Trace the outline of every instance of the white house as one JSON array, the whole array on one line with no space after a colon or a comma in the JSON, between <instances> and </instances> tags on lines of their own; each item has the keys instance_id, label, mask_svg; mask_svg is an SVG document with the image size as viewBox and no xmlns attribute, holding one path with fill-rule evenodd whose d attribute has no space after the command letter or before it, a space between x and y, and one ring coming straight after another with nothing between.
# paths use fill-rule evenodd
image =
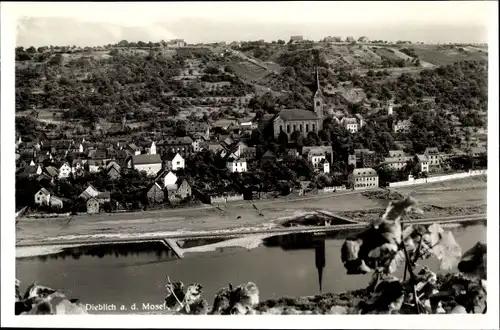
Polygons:
<instances>
[{"instance_id":1,"label":"white house","mask_svg":"<svg viewBox=\"0 0 500 330\"><path fill-rule=\"evenodd\" d=\"M70 165L66 162L59 168L59 173L58 177L61 179L64 178L68 178L70 175L72 171L72 169Z\"/></svg>"},{"instance_id":2,"label":"white house","mask_svg":"<svg viewBox=\"0 0 500 330\"><path fill-rule=\"evenodd\" d=\"M423 172L429 172L429 160L427 156L423 154L418 154L417 156L418 162L420 166L420 171Z\"/></svg>"},{"instance_id":3,"label":"white house","mask_svg":"<svg viewBox=\"0 0 500 330\"><path fill-rule=\"evenodd\" d=\"M50 204L50 200L51 194L47 189L43 188L41 188L35 195L35 204L40 205L48 205Z\"/></svg>"},{"instance_id":4,"label":"white house","mask_svg":"<svg viewBox=\"0 0 500 330\"><path fill-rule=\"evenodd\" d=\"M130 159L128 163L128 167L135 169L139 171L145 171L149 175L156 175L162 168L162 160L159 154L141 154L139 155L133 155Z\"/></svg>"},{"instance_id":5,"label":"white house","mask_svg":"<svg viewBox=\"0 0 500 330\"><path fill-rule=\"evenodd\" d=\"M410 130L411 126L411 122L408 120L398 120L394 125L394 132L397 133L408 133Z\"/></svg>"},{"instance_id":6,"label":"white house","mask_svg":"<svg viewBox=\"0 0 500 330\"><path fill-rule=\"evenodd\" d=\"M178 179L177 177L173 172L169 171L163 178L163 188L171 187L175 185L176 184Z\"/></svg>"},{"instance_id":7,"label":"white house","mask_svg":"<svg viewBox=\"0 0 500 330\"><path fill-rule=\"evenodd\" d=\"M330 172L330 163L326 159L322 161L321 162L323 166L323 168L322 169L324 174L329 174Z\"/></svg>"},{"instance_id":8,"label":"white house","mask_svg":"<svg viewBox=\"0 0 500 330\"><path fill-rule=\"evenodd\" d=\"M153 155L157 153L157 151L156 146L154 141L153 141L149 150L149 154Z\"/></svg>"},{"instance_id":9,"label":"white house","mask_svg":"<svg viewBox=\"0 0 500 330\"><path fill-rule=\"evenodd\" d=\"M176 155L171 155L166 157L167 168L174 171L185 168L185 159L178 153L174 154Z\"/></svg>"},{"instance_id":10,"label":"white house","mask_svg":"<svg viewBox=\"0 0 500 330\"><path fill-rule=\"evenodd\" d=\"M356 118L348 118L344 117L343 119L342 117L341 123L344 127L345 129L351 133L356 133L358 130L358 126L359 126Z\"/></svg>"},{"instance_id":11,"label":"white house","mask_svg":"<svg viewBox=\"0 0 500 330\"><path fill-rule=\"evenodd\" d=\"M354 188L357 189L375 188L378 187L379 183L378 181L379 179L377 172L372 168L361 168L357 169L354 169L352 173L349 176L349 180Z\"/></svg>"},{"instance_id":12,"label":"white house","mask_svg":"<svg viewBox=\"0 0 500 330\"><path fill-rule=\"evenodd\" d=\"M246 172L247 170L247 163L246 159L242 158L241 159L230 161L227 162L227 167L231 173L240 172Z\"/></svg>"},{"instance_id":13,"label":"white house","mask_svg":"<svg viewBox=\"0 0 500 330\"><path fill-rule=\"evenodd\" d=\"M312 164L314 168L319 168L322 163L322 161L326 160L326 154L323 152L314 151L308 153L308 161Z\"/></svg>"}]
</instances>

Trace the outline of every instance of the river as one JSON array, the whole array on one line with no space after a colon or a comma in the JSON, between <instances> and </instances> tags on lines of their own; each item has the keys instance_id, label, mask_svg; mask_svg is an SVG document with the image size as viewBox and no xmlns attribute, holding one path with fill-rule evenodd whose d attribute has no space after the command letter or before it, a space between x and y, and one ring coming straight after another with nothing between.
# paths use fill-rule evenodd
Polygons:
<instances>
[{"instance_id":1,"label":"river","mask_svg":"<svg viewBox=\"0 0 500 330\"><path fill-rule=\"evenodd\" d=\"M232 247L220 248L214 251L186 253L183 259L179 259L161 243L141 243L73 248L51 255L32 257L16 258L16 277L21 280L21 291L35 280L40 284L63 290L70 298L78 298L83 303L124 305L128 308L135 303L140 313L142 303L161 304L166 295L165 287L167 274L173 281L181 281L187 284L200 282L203 286L204 296L211 305L215 292L229 283L236 285L249 281L255 282L259 288L261 300L286 296L303 296L319 294L320 292L341 292L366 287L372 275L347 275L340 259L340 252L345 234L337 232L326 237L309 234L296 234L276 236L264 239L258 247L249 250L241 247ZM486 242L486 225L474 225L451 229L464 252L479 241ZM216 241L184 241L182 249L216 243ZM438 261L432 259L424 262L436 271L438 267ZM93 313L118 313L121 311L105 311Z\"/></svg>"}]
</instances>

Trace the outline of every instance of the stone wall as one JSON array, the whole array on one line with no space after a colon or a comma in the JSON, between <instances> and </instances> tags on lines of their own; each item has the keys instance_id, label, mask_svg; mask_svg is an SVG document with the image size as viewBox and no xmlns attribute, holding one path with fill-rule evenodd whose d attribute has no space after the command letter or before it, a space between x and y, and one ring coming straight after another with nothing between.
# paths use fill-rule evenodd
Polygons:
<instances>
[{"instance_id":1,"label":"stone wall","mask_svg":"<svg viewBox=\"0 0 500 330\"><path fill-rule=\"evenodd\" d=\"M395 182L389 183L389 187L398 187L409 186L428 183L438 182L456 179L466 178L469 177L481 175L487 175L487 170L470 170L467 172L450 174L448 175L436 176L427 178L415 179L411 179L407 181Z\"/></svg>"}]
</instances>

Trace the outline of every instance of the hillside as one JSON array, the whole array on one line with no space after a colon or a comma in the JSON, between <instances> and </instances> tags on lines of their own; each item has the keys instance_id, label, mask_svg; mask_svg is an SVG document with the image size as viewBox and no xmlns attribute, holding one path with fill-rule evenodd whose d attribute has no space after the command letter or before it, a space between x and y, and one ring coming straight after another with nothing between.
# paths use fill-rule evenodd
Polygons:
<instances>
[{"instance_id":1,"label":"hillside","mask_svg":"<svg viewBox=\"0 0 500 330\"><path fill-rule=\"evenodd\" d=\"M345 44L327 43L290 45L255 42L233 46L203 46L175 49L165 49L152 44L148 47L125 47L111 46L82 49L16 49L16 110L21 114L36 108L40 120L59 125L66 119L75 119L89 123L107 121L119 124L124 114L132 126L135 122L148 121L159 116L211 116L216 118L222 113L244 116L249 113L248 102L254 96L269 93L276 99L276 105L309 109L312 95L316 88L314 68L319 66L319 76L329 113L341 112L348 113L352 104L360 104L377 109L392 95L398 104L412 103L422 97L436 97L436 93L446 88L446 97L438 102L448 110L454 111L457 97L468 106L484 112L485 71L472 72L478 67L467 69L467 65L459 65L461 69L470 70L463 74L450 70L459 76L428 83L436 87L425 87L428 76L441 79L442 73L434 74L441 66L466 61L487 61L487 49L471 45ZM474 79L472 101L461 100L461 96L469 87L468 79ZM408 85L416 80L418 86ZM449 90L448 83L456 87ZM457 111L465 116L464 109Z\"/></svg>"}]
</instances>

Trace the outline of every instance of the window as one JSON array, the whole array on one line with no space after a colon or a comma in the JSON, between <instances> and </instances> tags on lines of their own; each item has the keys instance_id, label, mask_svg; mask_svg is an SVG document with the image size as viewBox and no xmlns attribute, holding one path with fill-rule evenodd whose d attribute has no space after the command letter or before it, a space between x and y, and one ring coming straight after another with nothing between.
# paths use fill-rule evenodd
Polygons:
<instances>
[{"instance_id":1,"label":"window","mask_svg":"<svg viewBox=\"0 0 500 330\"><path fill-rule=\"evenodd\" d=\"M312 130L315 131L316 130L315 125L316 124L312 124Z\"/></svg>"},{"instance_id":2,"label":"window","mask_svg":"<svg viewBox=\"0 0 500 330\"><path fill-rule=\"evenodd\" d=\"M175 163L177 164L175 165L180 165L180 161L179 161Z\"/></svg>"},{"instance_id":3,"label":"window","mask_svg":"<svg viewBox=\"0 0 500 330\"><path fill-rule=\"evenodd\" d=\"M287 133L290 133L290 125L289 124L285 125L287 126Z\"/></svg>"},{"instance_id":4,"label":"window","mask_svg":"<svg viewBox=\"0 0 500 330\"><path fill-rule=\"evenodd\" d=\"M303 131L303 127L301 123L299 126L300 128L301 133Z\"/></svg>"},{"instance_id":5,"label":"window","mask_svg":"<svg viewBox=\"0 0 500 330\"><path fill-rule=\"evenodd\" d=\"M305 129L307 133L309 130L309 124L305 124Z\"/></svg>"},{"instance_id":6,"label":"window","mask_svg":"<svg viewBox=\"0 0 500 330\"><path fill-rule=\"evenodd\" d=\"M297 125L293 124L293 132L297 131L296 130L296 126Z\"/></svg>"}]
</instances>

